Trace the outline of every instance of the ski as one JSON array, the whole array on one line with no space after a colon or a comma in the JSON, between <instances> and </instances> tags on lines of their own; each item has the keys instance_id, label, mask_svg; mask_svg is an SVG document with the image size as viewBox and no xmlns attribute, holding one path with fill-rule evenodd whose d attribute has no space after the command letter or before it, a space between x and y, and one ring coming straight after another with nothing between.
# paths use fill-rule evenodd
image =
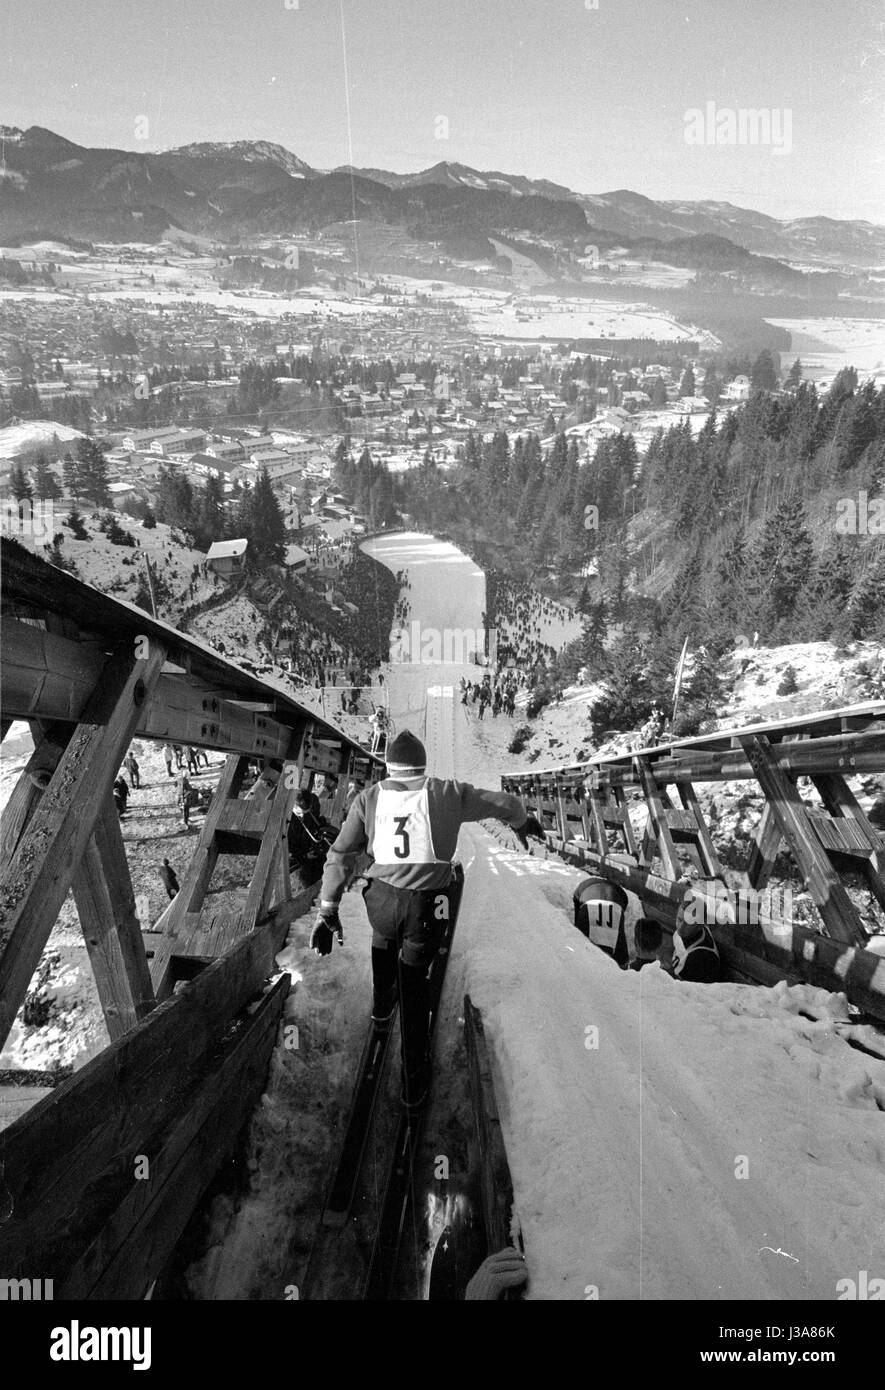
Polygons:
<instances>
[{"instance_id":1,"label":"ski","mask_svg":"<svg viewBox=\"0 0 885 1390\"><path fill-rule=\"evenodd\" d=\"M356 1085L337 1167L324 1208L322 1222L324 1226L341 1227L347 1222L354 1200L375 1108L383 1076L389 1045L397 1010L395 1005L393 1015L382 1028L371 1022L358 1070Z\"/></svg>"},{"instance_id":2,"label":"ski","mask_svg":"<svg viewBox=\"0 0 885 1390\"><path fill-rule=\"evenodd\" d=\"M396 1267L400 1243L411 1195L414 1160L420 1141L427 1107L426 1103L417 1113L405 1113L401 1116L372 1249L367 1270L363 1298L368 1301L388 1299ZM450 914L447 931L431 967L429 982L430 1021L428 1041L431 1045L438 1015L441 994L464 882L463 867L456 865L450 892Z\"/></svg>"}]
</instances>

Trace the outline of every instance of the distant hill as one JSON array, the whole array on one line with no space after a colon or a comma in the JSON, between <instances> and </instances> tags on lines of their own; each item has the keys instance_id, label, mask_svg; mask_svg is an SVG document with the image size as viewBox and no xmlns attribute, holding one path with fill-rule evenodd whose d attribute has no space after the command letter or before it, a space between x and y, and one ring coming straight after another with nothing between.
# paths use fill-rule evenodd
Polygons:
<instances>
[{"instance_id":1,"label":"distant hill","mask_svg":"<svg viewBox=\"0 0 885 1390\"><path fill-rule=\"evenodd\" d=\"M417 239L432 243L476 245L488 233L533 237L566 257L592 242L605 251L618 244L675 265L704 266L748 253L774 260L826 260L849 267L885 264L885 228L821 217L783 221L721 202L658 202L626 189L595 195L578 193L556 183L443 161L414 175L345 167L319 172L283 146L267 141L199 142L156 153L86 148L36 125L26 130L0 126L0 233L8 239L41 232L95 240L158 240L169 227L226 242L249 234L309 230L358 218L399 226ZM786 283L791 276L744 260L743 269L765 281Z\"/></svg>"}]
</instances>

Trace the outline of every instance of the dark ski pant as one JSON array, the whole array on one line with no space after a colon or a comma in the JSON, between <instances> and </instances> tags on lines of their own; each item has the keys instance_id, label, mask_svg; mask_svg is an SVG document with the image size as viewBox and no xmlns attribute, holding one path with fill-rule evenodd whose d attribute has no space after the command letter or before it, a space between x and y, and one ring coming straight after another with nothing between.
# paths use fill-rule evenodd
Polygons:
<instances>
[{"instance_id":1,"label":"dark ski pant","mask_svg":"<svg viewBox=\"0 0 885 1390\"><path fill-rule=\"evenodd\" d=\"M371 879L363 894L373 934L372 945L373 984L376 995L383 997L398 983L400 1004L403 1066L409 1075L420 1073L427 1053L429 1025L429 1003L428 972L446 932L448 913L437 919L440 898L448 898L448 889L414 890L396 888L379 879Z\"/></svg>"}]
</instances>

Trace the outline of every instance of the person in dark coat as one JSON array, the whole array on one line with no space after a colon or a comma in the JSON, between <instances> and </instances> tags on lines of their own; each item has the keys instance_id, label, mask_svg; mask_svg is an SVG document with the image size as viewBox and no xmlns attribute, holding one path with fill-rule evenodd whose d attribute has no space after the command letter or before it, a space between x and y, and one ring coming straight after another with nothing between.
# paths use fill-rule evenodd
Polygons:
<instances>
[{"instance_id":1,"label":"person in dark coat","mask_svg":"<svg viewBox=\"0 0 885 1390\"><path fill-rule=\"evenodd\" d=\"M170 900L174 898L180 890L180 886L175 872L169 862L168 858L164 858L160 871L160 875Z\"/></svg>"},{"instance_id":2,"label":"person in dark coat","mask_svg":"<svg viewBox=\"0 0 885 1390\"><path fill-rule=\"evenodd\" d=\"M113 787L113 799L120 818L125 815L129 792L128 784L123 776L118 776Z\"/></svg>"}]
</instances>

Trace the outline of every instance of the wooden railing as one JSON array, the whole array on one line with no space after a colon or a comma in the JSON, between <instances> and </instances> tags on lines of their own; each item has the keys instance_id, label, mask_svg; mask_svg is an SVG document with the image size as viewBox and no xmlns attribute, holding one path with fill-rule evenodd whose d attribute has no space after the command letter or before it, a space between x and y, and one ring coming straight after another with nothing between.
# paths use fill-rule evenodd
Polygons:
<instances>
[{"instance_id":1,"label":"wooden railing","mask_svg":"<svg viewBox=\"0 0 885 1390\"><path fill-rule=\"evenodd\" d=\"M2 554L2 736L14 720L28 720L35 748L4 809L0 833L0 1047L14 1023L68 891L73 892L110 1040L107 1048L0 1133L0 1279L53 1279L54 1298L141 1298L163 1268L197 1202L235 1140L262 1089L289 978L266 987L291 922L307 911L317 888L290 882L287 830L295 794L323 773L325 806L337 824L355 790L383 774L383 765L335 726L294 699L287 688L251 675L204 644L82 583L4 538ZM227 758L178 894L153 930L139 918L112 786L134 736L224 751ZM216 862L224 854L252 855L255 864L240 906L213 910L208 895ZM260 773L246 791L250 761L259 763Z\"/></svg>"},{"instance_id":2,"label":"wooden railing","mask_svg":"<svg viewBox=\"0 0 885 1390\"><path fill-rule=\"evenodd\" d=\"M770 984L783 979L841 991L867 1015L885 1022L885 960L867 947L878 922L869 910L863 918L849 887L861 882L879 914L885 907L885 837L868 819L848 781L855 775L885 772L885 703L875 702L782 722L735 729L563 767L502 778L503 788L519 795L547 830L548 845L566 860L616 882L639 896L646 912L673 930L688 907L714 931L724 961L735 977ZM695 787L700 783L743 780L761 796L761 812L746 868L725 873ZM780 852L790 856L794 876L815 907L820 920L806 925L772 908L766 893ZM809 802L803 780L818 793L819 804Z\"/></svg>"}]
</instances>

